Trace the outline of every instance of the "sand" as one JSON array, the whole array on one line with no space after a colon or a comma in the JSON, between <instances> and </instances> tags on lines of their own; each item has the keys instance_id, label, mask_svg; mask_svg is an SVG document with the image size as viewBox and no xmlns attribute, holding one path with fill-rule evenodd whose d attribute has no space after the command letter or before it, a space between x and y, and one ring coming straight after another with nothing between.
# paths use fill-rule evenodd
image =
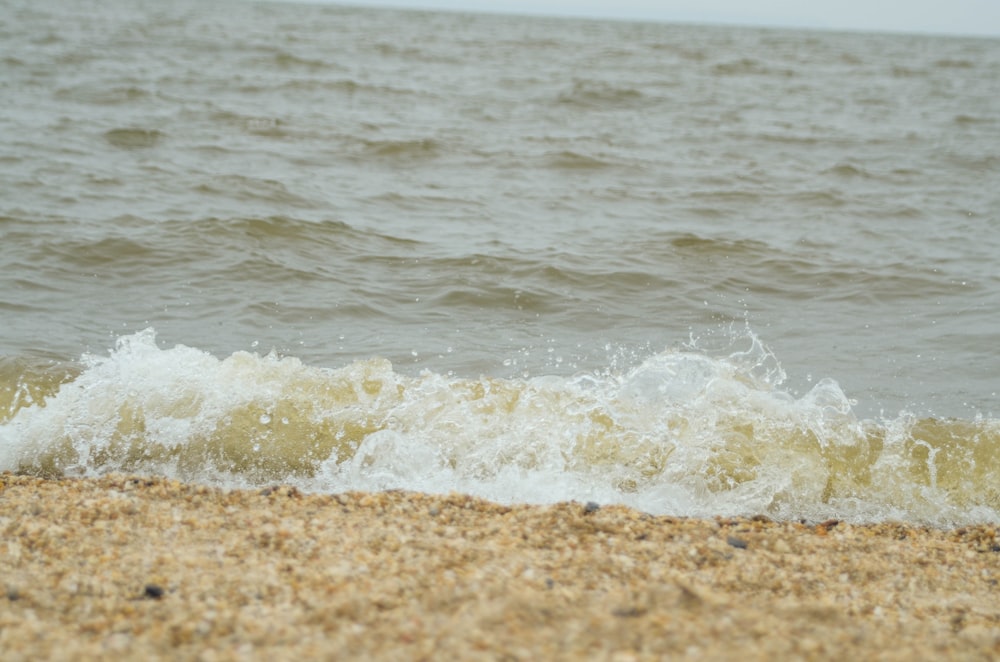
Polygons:
<instances>
[{"instance_id":1,"label":"sand","mask_svg":"<svg viewBox=\"0 0 1000 662\"><path fill-rule=\"evenodd\" d=\"M167 480L116 476L93 480L50 480L4 474L0 478L0 649L4 660L167 659L230 660L380 659L635 660L671 658L714 659L993 659L1000 655L1000 542L994 525L946 531L893 524L855 525L833 521L816 524L773 522L764 518L703 520L651 516L625 507L570 503L548 506L501 506L463 495L435 496L405 492L306 495L286 486L253 491L226 491Z\"/></svg>"}]
</instances>

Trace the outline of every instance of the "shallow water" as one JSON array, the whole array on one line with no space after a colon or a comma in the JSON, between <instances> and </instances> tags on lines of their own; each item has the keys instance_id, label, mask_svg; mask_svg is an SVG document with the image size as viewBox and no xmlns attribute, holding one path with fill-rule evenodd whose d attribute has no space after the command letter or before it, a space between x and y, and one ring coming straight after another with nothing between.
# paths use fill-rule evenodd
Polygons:
<instances>
[{"instance_id":1,"label":"shallow water","mask_svg":"<svg viewBox=\"0 0 1000 662\"><path fill-rule=\"evenodd\" d=\"M502 500L617 499L651 511L701 515L764 512L783 517L907 518L938 523L997 519L997 392L1000 388L1000 283L995 258L1000 246L1000 40L601 22L252 3L2 2L0 178L0 468L49 473L156 472L229 485L290 481L320 490L401 486L435 491L458 489Z\"/></svg>"}]
</instances>

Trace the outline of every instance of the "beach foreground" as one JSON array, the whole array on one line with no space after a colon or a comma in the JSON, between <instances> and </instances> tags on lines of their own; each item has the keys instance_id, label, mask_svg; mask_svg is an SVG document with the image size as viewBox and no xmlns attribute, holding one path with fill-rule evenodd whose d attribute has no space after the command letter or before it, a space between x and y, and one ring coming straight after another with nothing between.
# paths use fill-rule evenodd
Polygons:
<instances>
[{"instance_id":1,"label":"beach foreground","mask_svg":"<svg viewBox=\"0 0 1000 662\"><path fill-rule=\"evenodd\" d=\"M502 506L462 495L436 496L405 492L306 495L286 486L253 491L226 491L163 479L114 476L93 480L50 480L6 474L0 476L0 645L5 660L64 659L365 659L648 659L668 656L707 659L842 659L849 654L882 659L991 659L1000 654L1000 542L995 525L945 531L893 524L857 526L835 521L807 524L751 519L700 520L650 516L624 507L574 503L545 506Z\"/></svg>"}]
</instances>

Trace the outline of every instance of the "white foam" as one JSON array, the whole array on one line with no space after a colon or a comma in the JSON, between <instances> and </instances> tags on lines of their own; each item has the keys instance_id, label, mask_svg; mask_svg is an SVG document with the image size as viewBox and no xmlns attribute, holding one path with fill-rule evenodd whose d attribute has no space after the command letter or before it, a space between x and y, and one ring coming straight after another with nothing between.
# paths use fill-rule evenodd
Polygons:
<instances>
[{"instance_id":1,"label":"white foam","mask_svg":"<svg viewBox=\"0 0 1000 662\"><path fill-rule=\"evenodd\" d=\"M85 356L83 372L44 402L26 405L0 428L0 470L90 475L114 472L152 473L234 487L284 482L315 491L406 489L434 492L460 491L503 502L595 501L624 503L649 512L696 516L763 514L784 518L904 519L939 524L998 520L993 468L976 444L999 444L996 421L926 424L905 415L884 422L858 421L837 382L822 378L800 399L780 389L784 376L775 358L752 334L744 338L751 349L715 356L692 349L656 353L625 373L542 376L516 380L458 378L429 371L406 377L382 359L361 360L336 370L310 367L296 359L239 352L222 359L192 347L159 348L152 329L121 339L109 356ZM955 482L955 463L978 463L966 482Z\"/></svg>"}]
</instances>

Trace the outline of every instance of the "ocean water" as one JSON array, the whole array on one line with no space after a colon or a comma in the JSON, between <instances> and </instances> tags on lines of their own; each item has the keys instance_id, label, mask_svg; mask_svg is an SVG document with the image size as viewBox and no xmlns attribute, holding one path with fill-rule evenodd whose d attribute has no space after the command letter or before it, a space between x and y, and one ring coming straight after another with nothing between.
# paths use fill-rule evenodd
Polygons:
<instances>
[{"instance_id":1,"label":"ocean water","mask_svg":"<svg viewBox=\"0 0 1000 662\"><path fill-rule=\"evenodd\" d=\"M0 469L51 476L135 472L238 488L288 482L313 491L395 488L468 492L504 502L588 501L625 503L650 512L698 516L760 514L783 518L913 521L943 526L1000 519L1000 39L817 32L396 11L288 3L0 0Z\"/></svg>"}]
</instances>

